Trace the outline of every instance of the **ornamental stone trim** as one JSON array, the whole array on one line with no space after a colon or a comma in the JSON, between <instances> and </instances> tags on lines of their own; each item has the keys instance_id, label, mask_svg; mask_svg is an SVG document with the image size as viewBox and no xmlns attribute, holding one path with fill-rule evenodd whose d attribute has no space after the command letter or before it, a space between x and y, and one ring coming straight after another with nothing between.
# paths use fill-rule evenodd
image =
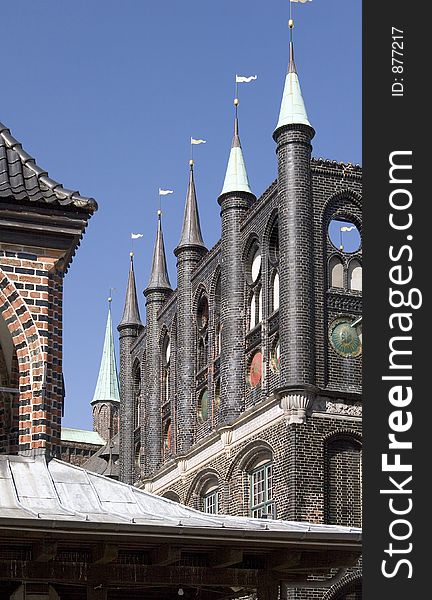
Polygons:
<instances>
[{"instance_id":1,"label":"ornamental stone trim","mask_svg":"<svg viewBox=\"0 0 432 600\"><path fill-rule=\"evenodd\" d=\"M289 393L283 396L280 401L280 406L284 412L284 416L288 425L295 423L302 424L306 422L307 415L313 404L314 395L309 392L295 392L293 393Z\"/></svg>"}]
</instances>

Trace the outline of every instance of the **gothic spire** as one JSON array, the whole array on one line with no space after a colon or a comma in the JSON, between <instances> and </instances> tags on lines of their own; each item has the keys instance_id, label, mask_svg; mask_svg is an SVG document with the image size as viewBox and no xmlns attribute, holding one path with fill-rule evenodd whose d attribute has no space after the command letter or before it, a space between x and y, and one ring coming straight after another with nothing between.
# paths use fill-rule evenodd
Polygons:
<instances>
[{"instance_id":1,"label":"gothic spire","mask_svg":"<svg viewBox=\"0 0 432 600\"><path fill-rule=\"evenodd\" d=\"M303 124L311 127L307 114L301 91L299 79L294 60L294 48L292 40L290 42L290 53L288 71L286 76L278 123L275 131L284 126L294 124Z\"/></svg>"},{"instance_id":2,"label":"gothic spire","mask_svg":"<svg viewBox=\"0 0 432 600\"><path fill-rule=\"evenodd\" d=\"M167 268L165 251L161 220L161 212L159 209L158 214L158 222L157 233L154 248L151 274L148 285L144 293L157 290L171 290L171 288Z\"/></svg>"},{"instance_id":3,"label":"gothic spire","mask_svg":"<svg viewBox=\"0 0 432 600\"><path fill-rule=\"evenodd\" d=\"M120 401L119 385L115 354L112 326L111 309L111 298L109 298L109 305L102 356L97 383L93 398L92 403L99 401Z\"/></svg>"},{"instance_id":4,"label":"gothic spire","mask_svg":"<svg viewBox=\"0 0 432 600\"><path fill-rule=\"evenodd\" d=\"M237 97L234 102L236 112L235 117L234 134L223 187L221 195L234 192L243 192L252 193L250 187L245 165L242 149L239 136L238 123L238 106L239 102Z\"/></svg>"},{"instance_id":5,"label":"gothic spire","mask_svg":"<svg viewBox=\"0 0 432 600\"><path fill-rule=\"evenodd\" d=\"M175 252L184 247L188 247L192 246L205 248L205 245L202 236L196 196L196 192L194 178L194 164L192 159L190 165L189 181L186 199L181 237Z\"/></svg>"},{"instance_id":6,"label":"gothic spire","mask_svg":"<svg viewBox=\"0 0 432 600\"><path fill-rule=\"evenodd\" d=\"M132 251L130 254L130 266L124 309L122 319L118 327L133 326L142 326L137 297L135 280L133 258L134 255Z\"/></svg>"}]
</instances>

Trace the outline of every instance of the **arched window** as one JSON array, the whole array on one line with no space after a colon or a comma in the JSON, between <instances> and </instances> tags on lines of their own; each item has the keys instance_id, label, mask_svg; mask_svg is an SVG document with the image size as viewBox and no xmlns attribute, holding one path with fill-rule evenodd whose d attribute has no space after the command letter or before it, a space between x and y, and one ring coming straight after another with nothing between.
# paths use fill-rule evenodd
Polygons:
<instances>
[{"instance_id":1,"label":"arched window","mask_svg":"<svg viewBox=\"0 0 432 600\"><path fill-rule=\"evenodd\" d=\"M215 335L215 355L216 357L220 355L221 351L221 325L219 322L216 324Z\"/></svg>"},{"instance_id":2,"label":"arched window","mask_svg":"<svg viewBox=\"0 0 432 600\"><path fill-rule=\"evenodd\" d=\"M200 371L208 366L208 336L209 314L209 306L207 296L202 294L198 302L196 315L197 333L198 338L197 349L198 350L197 371Z\"/></svg>"},{"instance_id":3,"label":"arched window","mask_svg":"<svg viewBox=\"0 0 432 600\"><path fill-rule=\"evenodd\" d=\"M166 491L162 496L162 497L177 503L180 503L180 497L175 492L171 491Z\"/></svg>"},{"instance_id":4,"label":"arched window","mask_svg":"<svg viewBox=\"0 0 432 600\"><path fill-rule=\"evenodd\" d=\"M172 444L172 425L171 418L168 418L165 422L163 426L163 446L164 456L168 456L171 452Z\"/></svg>"},{"instance_id":5,"label":"arched window","mask_svg":"<svg viewBox=\"0 0 432 600\"><path fill-rule=\"evenodd\" d=\"M162 403L164 404L170 401L170 370L171 350L171 346L170 339L168 334L166 334L163 341L162 348Z\"/></svg>"},{"instance_id":6,"label":"arched window","mask_svg":"<svg viewBox=\"0 0 432 600\"><path fill-rule=\"evenodd\" d=\"M141 447L140 443L138 443L135 448L135 467L139 475L141 468L141 461L140 463L141 457Z\"/></svg>"},{"instance_id":7,"label":"arched window","mask_svg":"<svg viewBox=\"0 0 432 600\"><path fill-rule=\"evenodd\" d=\"M250 300L249 306L250 320L250 327L248 328L252 329L256 326L257 322L256 300L256 297L254 293L252 293Z\"/></svg>"},{"instance_id":8,"label":"arched window","mask_svg":"<svg viewBox=\"0 0 432 600\"><path fill-rule=\"evenodd\" d=\"M358 291L362 291L362 267L359 261L355 260L351 260L348 271L348 281L349 289Z\"/></svg>"},{"instance_id":9,"label":"arched window","mask_svg":"<svg viewBox=\"0 0 432 600\"><path fill-rule=\"evenodd\" d=\"M275 504L273 496L273 464L271 456L265 456L255 463L249 472L250 482L250 513L253 518L275 518Z\"/></svg>"},{"instance_id":10,"label":"arched window","mask_svg":"<svg viewBox=\"0 0 432 600\"><path fill-rule=\"evenodd\" d=\"M325 518L327 523L349 526L361 527L361 505L362 501L361 490L361 443L353 437L348 435L340 435L330 438L325 445Z\"/></svg>"},{"instance_id":11,"label":"arched window","mask_svg":"<svg viewBox=\"0 0 432 600\"><path fill-rule=\"evenodd\" d=\"M206 356L204 340L202 337L198 342L198 359L197 370L198 372L202 370L206 365Z\"/></svg>"},{"instance_id":12,"label":"arched window","mask_svg":"<svg viewBox=\"0 0 432 600\"><path fill-rule=\"evenodd\" d=\"M0 454L4 453L8 454L17 451L19 426L18 421L19 391L18 393L19 381L19 369L17 356L12 337L4 320L0 313Z\"/></svg>"},{"instance_id":13,"label":"arched window","mask_svg":"<svg viewBox=\"0 0 432 600\"><path fill-rule=\"evenodd\" d=\"M202 511L208 514L218 514L219 508L219 495L218 482L216 477L211 477L208 481L202 490L201 497L201 501Z\"/></svg>"},{"instance_id":14,"label":"arched window","mask_svg":"<svg viewBox=\"0 0 432 600\"><path fill-rule=\"evenodd\" d=\"M342 260L338 256L333 256L329 262L329 277L330 287L337 288L344 288L344 269Z\"/></svg>"},{"instance_id":15,"label":"arched window","mask_svg":"<svg viewBox=\"0 0 432 600\"><path fill-rule=\"evenodd\" d=\"M249 330L251 330L261 322L263 318L263 297L261 281L262 262L261 251L257 243L256 242L250 251L247 261L246 278L250 290L249 303Z\"/></svg>"},{"instance_id":16,"label":"arched window","mask_svg":"<svg viewBox=\"0 0 432 600\"><path fill-rule=\"evenodd\" d=\"M272 281L272 308L273 312L279 309L279 284L280 280L279 278L279 274L276 270L275 272Z\"/></svg>"},{"instance_id":17,"label":"arched window","mask_svg":"<svg viewBox=\"0 0 432 600\"><path fill-rule=\"evenodd\" d=\"M141 374L140 370L139 363L137 363L133 371L133 377L135 400L135 405L134 426L135 428L139 427L141 418L140 414L141 404Z\"/></svg>"}]
</instances>

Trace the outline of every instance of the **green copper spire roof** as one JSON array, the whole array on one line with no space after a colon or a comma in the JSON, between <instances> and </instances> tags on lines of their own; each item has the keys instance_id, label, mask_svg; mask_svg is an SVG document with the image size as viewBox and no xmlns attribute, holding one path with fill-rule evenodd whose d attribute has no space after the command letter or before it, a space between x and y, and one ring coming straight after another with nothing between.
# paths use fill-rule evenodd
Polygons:
<instances>
[{"instance_id":1,"label":"green copper spire roof","mask_svg":"<svg viewBox=\"0 0 432 600\"><path fill-rule=\"evenodd\" d=\"M171 288L167 268L164 243L161 220L161 212L159 209L158 214L158 225L156 238L154 248L151 273L148 285L144 292L146 295L149 291L156 290L171 290Z\"/></svg>"},{"instance_id":2,"label":"green copper spire roof","mask_svg":"<svg viewBox=\"0 0 432 600\"><path fill-rule=\"evenodd\" d=\"M119 387L114 345L112 326L111 309L109 304L108 314L106 326L103 350L98 379L92 403L100 401L120 401ZM111 298L108 302L111 303Z\"/></svg>"},{"instance_id":3,"label":"green copper spire roof","mask_svg":"<svg viewBox=\"0 0 432 600\"><path fill-rule=\"evenodd\" d=\"M298 76L294 60L294 54L293 43L291 40L290 45L290 57L288 71L286 77L284 90L281 105L278 123L276 127L276 130L283 126L294 124L302 124L310 126L304 102L302 95Z\"/></svg>"},{"instance_id":4,"label":"green copper spire roof","mask_svg":"<svg viewBox=\"0 0 432 600\"><path fill-rule=\"evenodd\" d=\"M238 118L237 111L238 101L236 98L235 102L236 110L234 134L223 187L221 195L234 192L243 192L252 193L250 187L241 145L238 130Z\"/></svg>"},{"instance_id":5,"label":"green copper spire roof","mask_svg":"<svg viewBox=\"0 0 432 600\"><path fill-rule=\"evenodd\" d=\"M189 183L186 198L183 223L180 241L176 249L192 246L197 246L205 248L205 245L202 236L197 202L194 178L194 164L192 159L190 162Z\"/></svg>"}]
</instances>

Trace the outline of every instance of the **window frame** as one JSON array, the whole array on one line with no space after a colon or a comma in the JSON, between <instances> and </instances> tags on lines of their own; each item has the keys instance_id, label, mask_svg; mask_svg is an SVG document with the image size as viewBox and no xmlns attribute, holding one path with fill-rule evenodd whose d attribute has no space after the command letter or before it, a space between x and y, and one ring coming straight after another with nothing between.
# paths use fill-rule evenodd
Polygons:
<instances>
[{"instance_id":1,"label":"window frame","mask_svg":"<svg viewBox=\"0 0 432 600\"><path fill-rule=\"evenodd\" d=\"M272 460L265 459L267 460L262 461L252 469L250 470L249 475L250 510L250 516L253 518L267 518L276 519L276 505L273 496L273 469L274 465ZM255 486L261 483L263 484L262 492L260 491L255 495ZM261 502L255 503L256 497L261 492L263 496L263 500ZM260 474L264 475L261 482L256 480L256 477Z\"/></svg>"}]
</instances>

